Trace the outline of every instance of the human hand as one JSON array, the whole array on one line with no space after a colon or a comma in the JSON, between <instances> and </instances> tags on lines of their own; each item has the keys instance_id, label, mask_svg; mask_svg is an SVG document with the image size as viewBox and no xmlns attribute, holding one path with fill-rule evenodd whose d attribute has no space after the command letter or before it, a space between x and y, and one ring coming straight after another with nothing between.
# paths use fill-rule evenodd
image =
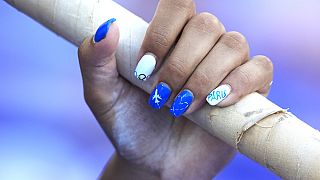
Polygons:
<instances>
[{"instance_id":1,"label":"human hand","mask_svg":"<svg viewBox=\"0 0 320 180\"><path fill-rule=\"evenodd\" d=\"M211 136L192 122L183 117L173 118L166 107L156 111L146 103L149 96L119 76L116 67L115 53L119 37L119 32L116 24L112 24L106 36L106 32L110 24L107 23L98 30L95 36L95 44L90 37L86 39L79 49L79 57L84 87L85 99L95 116L117 150L117 154L110 162L104 177L111 178L125 178L128 174L123 171L116 173L119 162L129 170L139 172L150 175L138 178L150 179L150 176L155 178L174 179L180 178L187 179L208 179L215 175L228 161L232 156L233 149L216 138ZM141 51L141 57L146 52L154 54L157 63L156 70L159 75L159 82L164 82L166 87L170 87L171 95L166 102L162 102L157 104L172 103L176 95L183 89L188 89L190 100L188 107L177 113L171 110L174 117L182 115L186 109L188 114L199 108L205 101L206 96L219 85L224 84L231 86L230 95L217 105L224 106L233 104L242 96L254 91L259 91L267 94L272 77L272 66L269 60L261 55L248 62L249 48L243 36L236 32L225 33L222 24L212 15L206 13L195 15L194 5L192 1L177 1L161 0L157 12L148 30ZM158 107L154 98L155 90L149 100L152 107ZM158 95L162 96L160 89ZM113 171L108 173L108 169Z\"/></svg>"}]
</instances>

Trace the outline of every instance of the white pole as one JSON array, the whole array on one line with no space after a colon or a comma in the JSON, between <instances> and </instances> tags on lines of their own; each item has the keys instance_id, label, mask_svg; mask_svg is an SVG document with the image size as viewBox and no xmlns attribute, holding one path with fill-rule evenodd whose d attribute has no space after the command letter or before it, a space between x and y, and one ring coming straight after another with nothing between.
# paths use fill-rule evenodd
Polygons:
<instances>
[{"instance_id":1,"label":"white pole","mask_svg":"<svg viewBox=\"0 0 320 180\"><path fill-rule=\"evenodd\" d=\"M206 106L187 118L193 121L213 135L219 138L230 145L238 149L238 151L246 155L277 174L281 177L287 179L297 179L320 180L320 133L291 114L282 109L256 92L245 97L235 105L225 108L219 108ZM79 46L84 38L93 34L97 27L106 20L115 17L120 28L121 38L117 53L119 71L122 76L148 93L151 93L151 85L154 79L144 82L136 80L133 76L133 70L137 60L137 55L145 33L148 24L141 19L111 0L74 0L70 1L64 0L5 0L11 5L34 19L77 46Z\"/></svg>"}]
</instances>

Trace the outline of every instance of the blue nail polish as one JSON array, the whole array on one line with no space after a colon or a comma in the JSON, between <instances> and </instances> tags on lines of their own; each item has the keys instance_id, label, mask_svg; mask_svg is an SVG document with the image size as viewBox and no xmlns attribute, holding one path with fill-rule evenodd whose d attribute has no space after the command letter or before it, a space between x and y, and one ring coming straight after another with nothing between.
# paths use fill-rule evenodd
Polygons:
<instances>
[{"instance_id":1,"label":"blue nail polish","mask_svg":"<svg viewBox=\"0 0 320 180\"><path fill-rule=\"evenodd\" d=\"M112 23L113 23L117 20L115 18L111 18L113 19L110 19L101 25L97 30L94 37L94 42L97 43L101 41L103 39L104 39L107 34Z\"/></svg>"},{"instance_id":2,"label":"blue nail polish","mask_svg":"<svg viewBox=\"0 0 320 180\"><path fill-rule=\"evenodd\" d=\"M192 92L189 90L183 90L175 99L170 109L170 113L175 117L179 117L180 116L188 109L192 102L194 97Z\"/></svg>"},{"instance_id":3,"label":"blue nail polish","mask_svg":"<svg viewBox=\"0 0 320 180\"><path fill-rule=\"evenodd\" d=\"M150 96L149 100L149 104L152 108L156 109L160 109L167 101L170 96L171 92L171 91L170 87L166 84L161 82L157 86L153 91Z\"/></svg>"}]
</instances>

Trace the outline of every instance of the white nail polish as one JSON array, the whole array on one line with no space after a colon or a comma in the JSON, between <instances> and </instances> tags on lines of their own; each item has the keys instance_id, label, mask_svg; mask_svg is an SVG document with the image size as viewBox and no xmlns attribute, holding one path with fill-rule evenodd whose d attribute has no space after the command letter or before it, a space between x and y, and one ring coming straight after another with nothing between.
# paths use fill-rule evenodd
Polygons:
<instances>
[{"instance_id":1,"label":"white nail polish","mask_svg":"<svg viewBox=\"0 0 320 180\"><path fill-rule=\"evenodd\" d=\"M225 85L218 86L217 88L210 92L206 99L206 100L211 106L215 106L216 105L222 101L230 94L231 90L231 86L227 84L223 84Z\"/></svg>"},{"instance_id":2,"label":"white nail polish","mask_svg":"<svg viewBox=\"0 0 320 180\"><path fill-rule=\"evenodd\" d=\"M154 70L156 65L156 60L155 55L151 54L152 53L147 53L142 57L138 63L134 72L135 77L139 79L144 81L148 79Z\"/></svg>"}]
</instances>

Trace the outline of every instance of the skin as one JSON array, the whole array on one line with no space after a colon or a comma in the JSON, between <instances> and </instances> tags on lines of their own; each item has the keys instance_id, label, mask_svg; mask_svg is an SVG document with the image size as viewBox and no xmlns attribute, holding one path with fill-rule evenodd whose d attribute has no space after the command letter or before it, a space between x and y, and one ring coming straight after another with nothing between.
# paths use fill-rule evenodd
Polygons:
<instances>
[{"instance_id":1,"label":"skin","mask_svg":"<svg viewBox=\"0 0 320 180\"><path fill-rule=\"evenodd\" d=\"M83 80L85 100L101 126L117 150L110 160L101 176L101 179L212 179L228 162L233 157L234 149L209 134L192 122L183 117L173 118L166 106L159 110L154 110L146 103L150 96L119 76L117 69L115 54L119 38L118 26L114 22L105 38L97 43L93 43L92 37L88 37L79 48L79 59ZM140 57L149 51L157 56L157 64L158 82L166 82L173 90L172 94L168 103L171 104L175 96L183 89L188 89L192 91L195 97L194 101L186 113L191 113L201 107L205 102L206 97L212 89L222 84L229 84L232 88L231 94L217 106L227 106L235 103L243 96L255 91L259 92L265 95L269 92L269 85L272 80L273 67L271 62L266 56L255 56L249 61L249 47L243 35L237 32L226 32L223 26L216 17L208 13L195 14L195 4L190 0L161 0L151 24L148 29L140 51Z\"/></svg>"}]
</instances>

